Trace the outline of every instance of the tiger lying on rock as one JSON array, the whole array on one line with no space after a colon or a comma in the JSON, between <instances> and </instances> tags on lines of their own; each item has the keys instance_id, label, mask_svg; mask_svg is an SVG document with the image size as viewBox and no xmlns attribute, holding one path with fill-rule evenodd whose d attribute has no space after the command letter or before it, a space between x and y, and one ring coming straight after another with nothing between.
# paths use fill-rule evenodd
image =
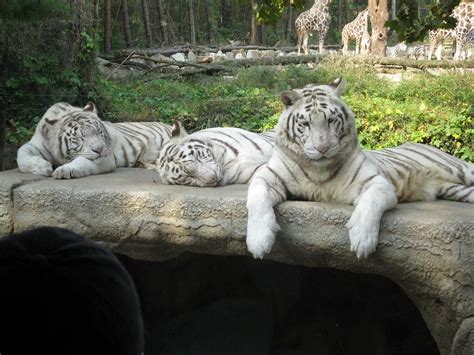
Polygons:
<instances>
[{"instance_id":1,"label":"tiger lying on rock","mask_svg":"<svg viewBox=\"0 0 474 355\"><path fill-rule=\"evenodd\" d=\"M147 164L147 168L158 171L161 182L167 184L197 186L201 187L214 186L221 186L231 184L246 184L257 170L266 163L272 154L273 148L274 132L270 131L259 134L236 128L210 128L188 134L180 122L176 122L172 129L172 137L163 147L157 160L152 164Z\"/></svg>"},{"instance_id":2,"label":"tiger lying on rock","mask_svg":"<svg viewBox=\"0 0 474 355\"><path fill-rule=\"evenodd\" d=\"M109 172L118 167L132 167L143 161L155 160L162 146L171 137L171 126L156 122L142 122L112 123L100 120L95 107L91 102L83 108L74 107L66 103L57 103L50 107L41 119L31 140L18 149L17 161L20 171L46 176L52 176L57 179L68 179Z\"/></svg>"},{"instance_id":3,"label":"tiger lying on rock","mask_svg":"<svg viewBox=\"0 0 474 355\"><path fill-rule=\"evenodd\" d=\"M275 219L274 206L290 197L306 200L356 205L347 225L352 250L359 257L366 257L376 249L381 218L384 212L401 202L443 199L474 203L474 165L463 161L427 145L408 143L396 148L373 151L362 151L358 143L354 115L351 110L340 98L343 88L342 80L338 79L329 85L308 85L303 89L283 93L282 99L286 107L279 120L274 150L269 162L256 173L249 185L247 205L248 210L247 247L255 258L261 258L271 250L279 227Z\"/></svg>"}]
</instances>

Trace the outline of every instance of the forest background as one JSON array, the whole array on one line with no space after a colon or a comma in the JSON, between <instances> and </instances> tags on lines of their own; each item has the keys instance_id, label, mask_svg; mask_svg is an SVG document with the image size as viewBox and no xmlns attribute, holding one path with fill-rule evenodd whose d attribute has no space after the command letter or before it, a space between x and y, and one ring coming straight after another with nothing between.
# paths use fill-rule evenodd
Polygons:
<instances>
[{"instance_id":1,"label":"forest background","mask_svg":"<svg viewBox=\"0 0 474 355\"><path fill-rule=\"evenodd\" d=\"M356 113L361 143L367 148L380 148L400 144L408 140L432 144L466 160L474 161L473 94L474 74L450 74L438 76L423 73L397 86L379 78L372 66L355 68L341 57L323 59L317 70L302 66L289 66L282 68L255 67L240 70L232 80L216 76L203 76L163 79L150 72L145 77L115 80L105 78L97 71L96 56L110 57L127 48L199 45L216 46L234 44L248 44L292 46L296 44L294 21L299 14L313 4L312 0L245 1L241 0L42 0L28 0L10 1L0 0L0 157L0 169L14 167L14 150L30 138L38 121L49 106L60 101L81 105L93 100L99 108L101 118L113 121L134 120L156 120L171 122L176 119L182 119L191 131L211 126L228 125L258 131L269 128L275 124L282 107L278 98L278 92L313 82L325 82L342 75L349 81L349 89L344 98ZM422 41L429 27L453 26L446 15L460 1L412 0L388 1L389 14L401 38ZM333 0L330 4L332 22L325 44L340 45L342 27L354 19L358 11L367 7L367 0ZM391 33L388 44L396 43L397 36ZM315 35L309 42L316 43Z\"/></svg>"}]
</instances>

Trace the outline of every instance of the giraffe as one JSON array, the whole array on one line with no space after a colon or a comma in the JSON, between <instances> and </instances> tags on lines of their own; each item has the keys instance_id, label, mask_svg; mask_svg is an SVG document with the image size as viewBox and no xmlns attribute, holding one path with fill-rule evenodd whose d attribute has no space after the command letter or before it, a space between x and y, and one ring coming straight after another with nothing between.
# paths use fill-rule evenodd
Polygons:
<instances>
[{"instance_id":1,"label":"giraffe","mask_svg":"<svg viewBox=\"0 0 474 355\"><path fill-rule=\"evenodd\" d=\"M351 22L345 25L342 31L343 49L343 54L346 54L348 51L348 47L350 39L354 38L356 42L356 48L355 55L359 54L361 45L362 36L367 32L368 24L369 12L368 8L359 13L355 19Z\"/></svg>"},{"instance_id":2,"label":"giraffe","mask_svg":"<svg viewBox=\"0 0 474 355\"><path fill-rule=\"evenodd\" d=\"M467 34L474 28L474 3L470 2L463 2L453 9L451 16L457 20L457 24L454 30L455 30L456 50L454 56L454 60L460 60L465 59L466 55L465 47Z\"/></svg>"},{"instance_id":3,"label":"giraffe","mask_svg":"<svg viewBox=\"0 0 474 355\"><path fill-rule=\"evenodd\" d=\"M436 46L437 48L435 53L437 60L441 60L441 55L443 47L443 44L446 39L455 39L456 35L455 30L451 29L438 29L429 31L429 39L430 47L427 55L427 59L431 61L432 54Z\"/></svg>"},{"instance_id":4,"label":"giraffe","mask_svg":"<svg viewBox=\"0 0 474 355\"><path fill-rule=\"evenodd\" d=\"M298 56L302 47L305 54L308 54L308 40L310 33L315 31L319 33L319 53L323 53L324 49L323 47L325 38L328 31L331 18L329 14L329 4L331 0L315 0L313 6L308 10L301 13L297 18L295 22L296 31L298 39Z\"/></svg>"}]
</instances>

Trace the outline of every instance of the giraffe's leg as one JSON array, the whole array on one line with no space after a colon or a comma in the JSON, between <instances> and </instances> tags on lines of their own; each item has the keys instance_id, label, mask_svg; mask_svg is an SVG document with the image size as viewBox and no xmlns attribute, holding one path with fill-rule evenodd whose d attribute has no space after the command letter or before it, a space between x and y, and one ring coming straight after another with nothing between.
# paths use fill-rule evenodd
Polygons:
<instances>
[{"instance_id":1,"label":"giraffe's leg","mask_svg":"<svg viewBox=\"0 0 474 355\"><path fill-rule=\"evenodd\" d=\"M348 49L348 45L349 41L348 37L344 35L343 38L343 47L342 51L343 55L347 54Z\"/></svg>"},{"instance_id":2,"label":"giraffe's leg","mask_svg":"<svg viewBox=\"0 0 474 355\"><path fill-rule=\"evenodd\" d=\"M304 54L308 55L309 54L308 45L309 36L309 32L305 32L304 34L303 41L303 48Z\"/></svg>"},{"instance_id":3,"label":"giraffe's leg","mask_svg":"<svg viewBox=\"0 0 474 355\"><path fill-rule=\"evenodd\" d=\"M356 38L356 46L355 53L357 56L360 52L360 46L361 38Z\"/></svg>"},{"instance_id":4,"label":"giraffe's leg","mask_svg":"<svg viewBox=\"0 0 474 355\"><path fill-rule=\"evenodd\" d=\"M302 45L302 39L303 37L301 33L298 33L297 38L298 56L299 54L300 56L300 53Z\"/></svg>"},{"instance_id":5,"label":"giraffe's leg","mask_svg":"<svg viewBox=\"0 0 474 355\"><path fill-rule=\"evenodd\" d=\"M456 49L453 60L460 60L461 58L463 48L461 39L458 38L456 41Z\"/></svg>"},{"instance_id":6,"label":"giraffe's leg","mask_svg":"<svg viewBox=\"0 0 474 355\"><path fill-rule=\"evenodd\" d=\"M440 44L439 42L437 49L435 53L435 55L437 59L437 60L441 60L442 56L443 44L442 41Z\"/></svg>"},{"instance_id":7,"label":"giraffe's leg","mask_svg":"<svg viewBox=\"0 0 474 355\"><path fill-rule=\"evenodd\" d=\"M320 54L324 53L324 43L327 32L327 29L324 29L319 32L319 52Z\"/></svg>"},{"instance_id":8,"label":"giraffe's leg","mask_svg":"<svg viewBox=\"0 0 474 355\"><path fill-rule=\"evenodd\" d=\"M466 43L465 41L462 47L460 58L460 60L465 60L467 58L467 54Z\"/></svg>"},{"instance_id":9,"label":"giraffe's leg","mask_svg":"<svg viewBox=\"0 0 474 355\"><path fill-rule=\"evenodd\" d=\"M466 33L464 33L463 29L459 28L456 28L456 51L454 56L454 60L461 60L466 40Z\"/></svg>"},{"instance_id":10,"label":"giraffe's leg","mask_svg":"<svg viewBox=\"0 0 474 355\"><path fill-rule=\"evenodd\" d=\"M427 60L431 60L435 45L435 43L434 42L430 42L430 46L427 57Z\"/></svg>"}]
</instances>

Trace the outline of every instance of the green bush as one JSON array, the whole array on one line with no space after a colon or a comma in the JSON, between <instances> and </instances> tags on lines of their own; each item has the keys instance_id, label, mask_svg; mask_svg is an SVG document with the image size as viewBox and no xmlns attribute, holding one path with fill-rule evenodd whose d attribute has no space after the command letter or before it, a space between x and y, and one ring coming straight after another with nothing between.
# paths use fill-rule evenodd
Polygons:
<instances>
[{"instance_id":1,"label":"green bush","mask_svg":"<svg viewBox=\"0 0 474 355\"><path fill-rule=\"evenodd\" d=\"M233 126L255 131L261 131L274 127L283 108L278 96L281 91L301 87L309 83L326 83L341 75L347 79L348 89L343 97L356 115L360 142L366 149L376 149L395 146L410 141L430 144L465 160L474 161L474 107L473 74L458 75L452 74L437 77L421 74L398 85L379 78L368 68L353 68L329 61L315 70L308 70L303 67L290 66L283 69L257 68L241 70L233 81L217 77L205 80L169 80L153 79L145 81L131 81L127 82L100 80L96 86L95 97L103 118L113 121L129 121L158 120L170 123L177 119L181 120L190 131L216 126ZM34 93L56 86L70 87L68 94L77 90L79 83L74 73L65 71L60 75L49 75L56 64L54 59L38 56L34 58L26 57L21 64L30 69L29 76L7 80L4 84L18 98L31 96L33 87L26 89L28 83L34 83ZM42 112L30 111L25 107L25 111L20 111L15 117L24 117L29 114L29 121L9 119L10 130L8 143L18 145L30 138Z\"/></svg>"},{"instance_id":2,"label":"green bush","mask_svg":"<svg viewBox=\"0 0 474 355\"><path fill-rule=\"evenodd\" d=\"M261 131L274 127L283 108L279 98L280 91L301 87L309 83L327 83L342 75L347 80L347 91L342 97L355 113L361 145L368 150L396 146L408 141L430 144L467 161L474 161L474 127L473 123L474 109L474 74L449 74L438 76L419 74L397 85L384 79L379 78L371 68L349 66L335 60L330 59L312 71L300 65L278 68L259 67L240 70L233 81L219 77L179 80L148 79L144 81L116 82L101 80L96 89L101 100L97 105L103 110L102 117L112 120L158 120L170 123L177 119L181 120L190 131L217 126L233 126L255 131Z\"/></svg>"}]
</instances>

